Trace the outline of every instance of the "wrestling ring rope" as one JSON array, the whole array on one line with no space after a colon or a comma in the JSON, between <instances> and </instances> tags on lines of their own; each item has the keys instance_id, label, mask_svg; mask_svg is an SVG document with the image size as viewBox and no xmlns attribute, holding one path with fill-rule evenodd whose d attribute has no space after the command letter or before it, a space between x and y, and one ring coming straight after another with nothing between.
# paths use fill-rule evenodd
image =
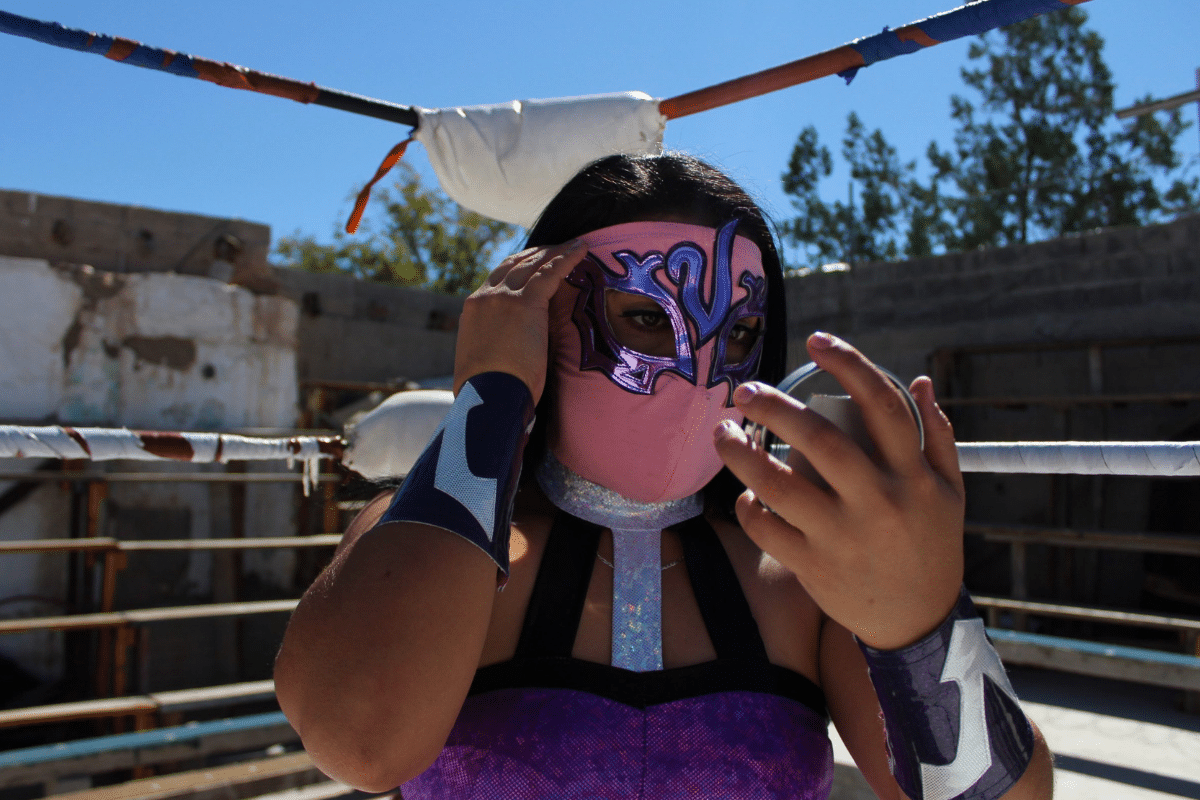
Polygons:
<instances>
[{"instance_id":1,"label":"wrestling ring rope","mask_svg":"<svg viewBox=\"0 0 1200 800\"><path fill-rule=\"evenodd\" d=\"M344 455L353 451L355 442L335 436L254 437L221 433L139 431L122 428L0 425L0 458L43 458L102 461L123 459L145 461L175 460L196 463L225 463L233 460L302 462L305 487L311 487L321 459L336 459L350 467L353 462ZM970 442L957 444L962 472L1141 476L1146 477L1200 477L1200 442L1060 442ZM369 441L360 436L357 445L360 451ZM422 437L409 434L406 439L419 442ZM368 478L385 476L365 474Z\"/></svg>"},{"instance_id":2,"label":"wrestling ring rope","mask_svg":"<svg viewBox=\"0 0 1200 800\"><path fill-rule=\"evenodd\" d=\"M253 437L224 433L139 431L122 428L0 425L0 458L43 458L100 461L116 460L159 461L182 461L194 463L226 463L230 461L263 461L284 460L291 464L298 461L302 464L302 480L306 496L316 484L320 459L341 458L344 445L340 438L327 436Z\"/></svg>"}]
</instances>

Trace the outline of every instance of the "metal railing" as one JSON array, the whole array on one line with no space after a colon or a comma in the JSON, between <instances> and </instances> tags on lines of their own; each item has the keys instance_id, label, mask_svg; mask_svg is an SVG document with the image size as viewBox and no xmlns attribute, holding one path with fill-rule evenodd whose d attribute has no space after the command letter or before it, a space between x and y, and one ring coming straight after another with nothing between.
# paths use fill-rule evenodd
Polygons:
<instances>
[{"instance_id":1,"label":"metal railing","mask_svg":"<svg viewBox=\"0 0 1200 800\"><path fill-rule=\"evenodd\" d=\"M96 693L95 699L0 711L0 728L90 719L110 719L115 730L152 728L180 713L272 701L275 692L272 681L255 681L156 693L127 694L129 666L145 657L148 626L185 620L230 618L290 612L299 601L295 599L215 603L157 608L114 610L117 583L129 553L263 550L286 548L331 548L340 542L341 534L327 533L287 537L166 540L124 540L102 534L102 508L110 484L129 482L202 482L239 484L301 481L296 473L199 472L110 472L66 468L24 472L0 472L0 480L28 482L62 481L86 485L86 521L80 537L0 542L0 555L43 553L75 553L92 561L102 573L97 612L0 620L0 635L47 631L98 631ZM1124 653L1118 677L1173 686L1195 692L1200 683L1200 619L1029 601L1025 566L1028 545L1035 544L1200 556L1200 536L973 523L966 526L966 534L1011 546L1012 598L976 596L993 631L1007 618L1019 633L1031 615L1174 631L1195 663L1163 664L1151 656ZM315 478L322 492L309 502L322 502L325 530L339 529L342 513L332 494L340 478L324 472ZM1009 663L1047 663L1023 655L1039 648L1067 652L1067 645L1051 643L1020 639L997 643ZM1103 675L1105 657L1073 654L1060 662L1074 671Z\"/></svg>"}]
</instances>

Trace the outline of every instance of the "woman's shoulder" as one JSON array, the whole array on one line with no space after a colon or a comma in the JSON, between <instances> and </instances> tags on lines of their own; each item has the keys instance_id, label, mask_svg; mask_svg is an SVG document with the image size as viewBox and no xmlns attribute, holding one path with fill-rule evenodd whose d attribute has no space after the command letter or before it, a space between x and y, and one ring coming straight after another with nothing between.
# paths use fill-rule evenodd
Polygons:
<instances>
[{"instance_id":1,"label":"woman's shoulder","mask_svg":"<svg viewBox=\"0 0 1200 800\"><path fill-rule=\"evenodd\" d=\"M819 684L817 660L823 613L793 573L752 541L736 521L710 516L709 518L729 557L761 634L771 662L798 672Z\"/></svg>"},{"instance_id":2,"label":"woman's shoulder","mask_svg":"<svg viewBox=\"0 0 1200 800\"><path fill-rule=\"evenodd\" d=\"M388 508L396 491L396 487L381 489L357 514L346 529L335 553L335 559L365 533L376 526Z\"/></svg>"},{"instance_id":3,"label":"woman's shoulder","mask_svg":"<svg viewBox=\"0 0 1200 800\"><path fill-rule=\"evenodd\" d=\"M807 596L793 572L753 542L737 522L716 514L708 514L706 518L718 535L743 585L749 580L756 584L771 587L778 591L801 591Z\"/></svg>"}]
</instances>

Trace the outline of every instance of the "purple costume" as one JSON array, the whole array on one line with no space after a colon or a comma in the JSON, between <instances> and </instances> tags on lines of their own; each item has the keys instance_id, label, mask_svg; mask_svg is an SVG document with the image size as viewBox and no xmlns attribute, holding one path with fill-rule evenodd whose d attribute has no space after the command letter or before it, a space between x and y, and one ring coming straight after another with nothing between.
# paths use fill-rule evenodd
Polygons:
<instances>
[{"instance_id":1,"label":"purple costume","mask_svg":"<svg viewBox=\"0 0 1200 800\"><path fill-rule=\"evenodd\" d=\"M550 314L557 406L550 416L549 453L537 480L560 511L550 532L513 660L480 668L441 755L427 771L401 787L405 800L692 800L696 798L817 800L828 796L832 780L832 753L824 695L807 677L770 663L755 621L721 541L703 517L699 491L722 467L710 436L721 419L742 419L728 404L731 389L755 373L763 346L761 339L732 364L725 348L738 326L765 315L765 276L758 247L735 234L736 222L715 228L660 222L634 222L590 232L584 238L590 252L553 301ZM663 670L662 666L660 532L667 525L678 529L690 583L717 657L709 663ZM601 535L604 528L614 531L613 661L618 667L571 658ZM676 347L675 357L641 354L619 343L606 316L606 291L648 296L671 322Z\"/></svg>"},{"instance_id":2,"label":"purple costume","mask_svg":"<svg viewBox=\"0 0 1200 800\"><path fill-rule=\"evenodd\" d=\"M718 659L699 665L640 673L570 657L601 532L600 526L560 513L547 544L514 659L479 669L456 724L439 758L428 770L402 787L404 800L530 800L537 797L558 800L653 800L706 798L815 800L829 796L832 778L832 758L823 693L804 676L770 663L758 629L724 549L703 516L678 525L688 574Z\"/></svg>"}]
</instances>

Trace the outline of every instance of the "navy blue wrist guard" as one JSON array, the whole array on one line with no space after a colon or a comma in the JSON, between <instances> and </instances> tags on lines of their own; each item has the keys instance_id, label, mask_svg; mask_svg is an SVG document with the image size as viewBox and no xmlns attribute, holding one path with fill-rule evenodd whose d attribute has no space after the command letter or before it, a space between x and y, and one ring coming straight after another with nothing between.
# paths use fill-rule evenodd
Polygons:
<instances>
[{"instance_id":1,"label":"navy blue wrist guard","mask_svg":"<svg viewBox=\"0 0 1200 800\"><path fill-rule=\"evenodd\" d=\"M462 536L486 552L499 567L501 584L509 573L509 544L512 509L520 476L523 452L532 427L534 408L531 393L523 381L508 373L489 372L472 377L463 384L450 410L392 500L380 522L417 522L432 525Z\"/></svg>"},{"instance_id":2,"label":"navy blue wrist guard","mask_svg":"<svg viewBox=\"0 0 1200 800\"><path fill-rule=\"evenodd\" d=\"M995 800L1015 784L1033 758L1033 732L965 587L951 615L934 631L913 645L892 651L877 650L860 642L883 711L892 772L901 788L913 800Z\"/></svg>"}]
</instances>

